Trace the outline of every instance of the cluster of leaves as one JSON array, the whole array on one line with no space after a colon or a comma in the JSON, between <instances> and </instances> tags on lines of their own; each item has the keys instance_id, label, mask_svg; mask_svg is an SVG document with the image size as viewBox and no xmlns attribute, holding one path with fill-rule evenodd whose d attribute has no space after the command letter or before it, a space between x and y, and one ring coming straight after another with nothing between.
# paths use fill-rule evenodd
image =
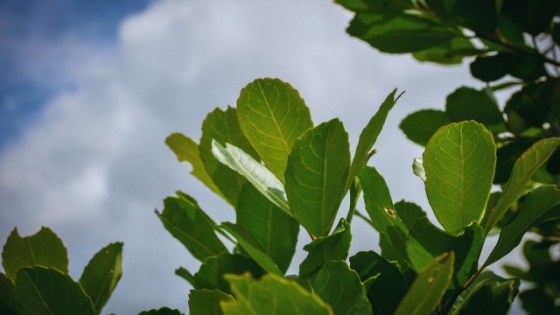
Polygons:
<instances>
[{"instance_id":1,"label":"cluster of leaves","mask_svg":"<svg viewBox=\"0 0 560 315\"><path fill-rule=\"evenodd\" d=\"M10 234L3 248L2 255L2 265L6 274L0 273L0 314L11 315L49 315L53 314L66 315L82 314L87 315L101 314L102 310L119 281L122 274L121 264L123 243L113 243L101 249L88 263L78 281L74 281L68 273L68 257L66 248L56 234L47 228L42 228L38 233L28 237L21 237L15 228Z\"/></svg>"},{"instance_id":2,"label":"cluster of leaves","mask_svg":"<svg viewBox=\"0 0 560 315\"><path fill-rule=\"evenodd\" d=\"M389 95L362 131L352 158L347 133L338 118L314 126L306 104L292 86L277 79L257 79L242 89L235 108L217 109L210 113L203 122L200 143L178 133L169 136L166 143L181 161L188 161L192 166L192 174L233 207L236 214L236 223L226 222L216 225L191 196L181 192L165 200L163 212L157 214L167 230L182 243L202 264L194 275L181 267L176 272L193 285L189 300L191 314L261 314L321 313L328 314L464 314L476 312L492 304L492 314L505 314L518 291L519 280L502 278L485 269L515 248L529 229L537 223L560 217L560 191L554 185L544 185L530 192L518 213L503 227L498 243L481 267L478 262L485 239L511 206L522 196L533 175L548 159L560 143L560 138L547 138L537 141L516 160L502 193L491 198L497 155L494 136L484 125L471 120L448 124L438 129L427 142L423 160L416 163L417 172L424 180L430 205L443 230L433 225L419 206L405 201L393 202L384 178L375 168L367 165L375 143L390 110L397 100L396 90ZM360 252L348 258L351 239L351 222L355 215L365 219L380 235L381 254L372 251ZM309 254L300 264L298 275L286 275L295 250L300 225L309 234L311 242L303 247ZM347 215L332 229L342 201L349 192L350 205ZM360 213L356 208L362 194L367 214ZM225 239L233 244L233 252L226 249Z\"/></svg>"},{"instance_id":3,"label":"cluster of leaves","mask_svg":"<svg viewBox=\"0 0 560 315\"><path fill-rule=\"evenodd\" d=\"M401 128L410 140L424 146L437 129L449 123L473 119L483 124L492 132L498 146L496 170L493 183L503 188L511 174L514 163L526 150L543 138L560 136L560 63L558 58L560 41L560 2L547 0L507 0L485 1L459 0L339 0L335 2L356 13L348 29L348 33L363 40L382 52L391 53L410 53L416 60L448 65L461 63L465 57L470 59L470 71L473 77L487 83L484 88L461 87L447 96L445 111L425 109L411 114L402 121ZM528 187L528 191L540 184L560 184L560 150L556 150L546 164L536 171ZM560 240L560 219L534 223L531 230L541 236L540 246L547 248ZM512 204L506 215L498 223L498 227L503 227L523 205L525 195ZM515 89L501 110L494 96L495 92L506 88ZM549 293L540 295L542 305L552 305L549 301L560 298L558 290L540 290ZM531 273L540 273L541 265L531 265ZM547 284L534 279L536 283L535 291ZM542 314L534 309L525 307L530 314ZM539 296L534 291L527 291L534 300ZM530 263L537 258L526 256ZM525 251L534 256L534 251Z\"/></svg>"}]
</instances>

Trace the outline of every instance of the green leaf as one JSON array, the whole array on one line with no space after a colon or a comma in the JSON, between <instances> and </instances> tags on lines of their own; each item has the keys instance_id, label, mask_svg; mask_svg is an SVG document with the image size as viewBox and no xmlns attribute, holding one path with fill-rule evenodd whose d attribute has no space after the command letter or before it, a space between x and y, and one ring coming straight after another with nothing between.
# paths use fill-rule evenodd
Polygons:
<instances>
[{"instance_id":1,"label":"green leaf","mask_svg":"<svg viewBox=\"0 0 560 315\"><path fill-rule=\"evenodd\" d=\"M15 286L13 282L4 274L0 272L0 314L7 315L18 315L19 306L18 306L15 294Z\"/></svg>"},{"instance_id":2,"label":"green leaf","mask_svg":"<svg viewBox=\"0 0 560 315\"><path fill-rule=\"evenodd\" d=\"M454 123L440 128L427 144L423 157L423 161L426 177L425 185L428 199L438 220L446 230L455 233L461 230L473 221L479 222L483 217L486 205L490 194L496 161L496 147L491 133L485 129L483 125L471 121L469 122Z\"/></svg>"},{"instance_id":3,"label":"green leaf","mask_svg":"<svg viewBox=\"0 0 560 315\"><path fill-rule=\"evenodd\" d=\"M350 265L358 274L361 280L365 282L374 277L367 287L367 296L373 308L373 314L388 315L394 314L401 300L405 295L408 290L408 285L404 276L400 271L398 266L394 262L390 262L378 254L372 251L360 252L350 258Z\"/></svg>"},{"instance_id":4,"label":"green leaf","mask_svg":"<svg viewBox=\"0 0 560 315\"><path fill-rule=\"evenodd\" d=\"M329 261L323 266L311 280L311 285L314 293L318 295L321 299L332 307L334 314L339 315L349 315L358 314L372 315L372 307L367 298L365 288L357 273L349 268L347 264L343 261Z\"/></svg>"},{"instance_id":5,"label":"green leaf","mask_svg":"<svg viewBox=\"0 0 560 315\"><path fill-rule=\"evenodd\" d=\"M159 310L153 309L148 311L144 311L138 314L139 315L183 315L180 311L175 309L171 309L167 307L165 307L158 309Z\"/></svg>"},{"instance_id":6,"label":"green leaf","mask_svg":"<svg viewBox=\"0 0 560 315\"><path fill-rule=\"evenodd\" d=\"M264 196L250 183L246 183L241 192L236 210L236 223L247 231L253 237L265 254L267 254L277 265L284 274L287 270L295 252L299 230L299 224L291 217L286 214Z\"/></svg>"},{"instance_id":7,"label":"green leaf","mask_svg":"<svg viewBox=\"0 0 560 315\"><path fill-rule=\"evenodd\" d=\"M419 273L409 290L399 305L395 315L417 315L430 314L436 309L450 282L453 273L454 253L444 254L436 258L421 271Z\"/></svg>"},{"instance_id":8,"label":"green leaf","mask_svg":"<svg viewBox=\"0 0 560 315\"><path fill-rule=\"evenodd\" d=\"M245 180L243 176L219 162L213 154L214 142L223 143L229 143L241 149L254 159L259 160L259 157L241 130L237 116L236 109L228 107L226 111L217 108L212 112L208 114L202 125L202 136L200 142L200 155L207 171L222 193L234 207L237 205L237 199Z\"/></svg>"},{"instance_id":9,"label":"green leaf","mask_svg":"<svg viewBox=\"0 0 560 315\"><path fill-rule=\"evenodd\" d=\"M269 314L301 314L332 315L334 314L330 306L321 300L318 296L308 292L294 281L287 280L279 276L268 274L264 276L259 282L254 280L247 274L241 276L237 275L226 275L226 280L230 283L232 290L236 297L236 301L222 302L221 306L225 315Z\"/></svg>"},{"instance_id":10,"label":"green leaf","mask_svg":"<svg viewBox=\"0 0 560 315\"><path fill-rule=\"evenodd\" d=\"M175 274L188 282L194 287L195 287L195 281L194 277L188 270L183 267L179 267L179 268L175 270Z\"/></svg>"},{"instance_id":11,"label":"green leaf","mask_svg":"<svg viewBox=\"0 0 560 315\"><path fill-rule=\"evenodd\" d=\"M113 291L116 287L122 275L122 253L123 243L112 243L102 249L93 257L85 268L79 281L85 292L92 300L95 310L99 314L109 299Z\"/></svg>"},{"instance_id":12,"label":"green leaf","mask_svg":"<svg viewBox=\"0 0 560 315\"><path fill-rule=\"evenodd\" d=\"M18 270L15 285L16 294L24 314L35 315L50 315L54 314L61 315L73 315L78 314L82 315L97 314L94 310L92 302L78 283L72 280L70 276L56 269L36 266L32 267L23 267Z\"/></svg>"},{"instance_id":13,"label":"green leaf","mask_svg":"<svg viewBox=\"0 0 560 315\"><path fill-rule=\"evenodd\" d=\"M497 26L498 18L496 5L494 1L480 0L426 0L426 4L435 11L438 16L444 20L452 21L461 26L468 28L477 33L489 34L493 34Z\"/></svg>"},{"instance_id":14,"label":"green leaf","mask_svg":"<svg viewBox=\"0 0 560 315\"><path fill-rule=\"evenodd\" d=\"M490 212L485 228L485 235L489 232L511 205L514 202L523 194L526 186L534 172L549 158L560 143L560 138L548 138L540 140L536 143L517 160L514 166L509 180L495 207Z\"/></svg>"},{"instance_id":15,"label":"green leaf","mask_svg":"<svg viewBox=\"0 0 560 315\"><path fill-rule=\"evenodd\" d=\"M240 149L232 145L227 143L225 148L218 143L214 141L212 151L216 158L221 162L245 177L255 188L288 215L292 216L288 203L282 182L263 165L257 161Z\"/></svg>"},{"instance_id":16,"label":"green leaf","mask_svg":"<svg viewBox=\"0 0 560 315\"><path fill-rule=\"evenodd\" d=\"M329 261L332 260L344 260L347 258L350 247L352 237L351 233L350 226L344 219L341 219L338 225L332 233L325 237L319 237L303 247L303 249L309 253L300 266L299 270L300 276L308 275L316 271Z\"/></svg>"},{"instance_id":17,"label":"green leaf","mask_svg":"<svg viewBox=\"0 0 560 315\"><path fill-rule=\"evenodd\" d=\"M547 216L547 211L555 206L560 204L560 190L555 186L540 186L529 193L522 206L519 210L516 215L502 230L499 240L484 264L483 268L497 261L506 255L518 246L526 232L533 226L537 225L545 219L551 219Z\"/></svg>"},{"instance_id":18,"label":"green leaf","mask_svg":"<svg viewBox=\"0 0 560 315\"><path fill-rule=\"evenodd\" d=\"M192 167L191 174L203 183L211 190L219 196L228 201L226 197L222 193L206 170L204 163L200 155L199 145L193 140L191 138L187 137L180 133L174 133L167 137L165 144L174 152L180 162L188 161Z\"/></svg>"},{"instance_id":19,"label":"green leaf","mask_svg":"<svg viewBox=\"0 0 560 315\"><path fill-rule=\"evenodd\" d=\"M199 270L194 276L195 280L195 284L194 288L200 290L205 289L212 290L216 289L226 293L230 293L229 284L225 281L224 276L226 274L239 274L250 273L252 277L257 279L266 273L253 259L238 254L222 253L217 256L210 257L202 263Z\"/></svg>"},{"instance_id":20,"label":"green leaf","mask_svg":"<svg viewBox=\"0 0 560 315\"><path fill-rule=\"evenodd\" d=\"M309 130L295 142L292 152L289 157L286 172L286 192L290 207L299 223L310 233L315 236L324 236L329 233L344 195L350 166L349 139L343 125L337 118Z\"/></svg>"},{"instance_id":21,"label":"green leaf","mask_svg":"<svg viewBox=\"0 0 560 315\"><path fill-rule=\"evenodd\" d=\"M558 314L560 310L560 307L556 305L555 298L546 292L546 288L540 287L530 289L522 292L519 296L520 300L521 300L523 309L525 310L527 314Z\"/></svg>"},{"instance_id":22,"label":"green leaf","mask_svg":"<svg viewBox=\"0 0 560 315\"><path fill-rule=\"evenodd\" d=\"M427 49L419 51L413 53L413 57L417 60L423 62L432 62L445 65L453 65L460 64L465 56L478 55L484 52L483 50L476 49L468 38L462 37L457 37L451 39L436 46L431 47Z\"/></svg>"},{"instance_id":23,"label":"green leaf","mask_svg":"<svg viewBox=\"0 0 560 315\"><path fill-rule=\"evenodd\" d=\"M226 231L230 234L237 240L239 244L249 255L252 258L265 270L268 272L280 275L283 275L283 273L269 255L265 253L258 243L251 235L246 229L239 225L233 224L229 222L223 222L220 227Z\"/></svg>"},{"instance_id":24,"label":"green leaf","mask_svg":"<svg viewBox=\"0 0 560 315\"><path fill-rule=\"evenodd\" d=\"M413 113L409 115L404 119L402 121L399 127L405 134L408 139L422 146L424 146L438 129L452 122L451 121L445 112L438 110L425 109Z\"/></svg>"},{"instance_id":25,"label":"green leaf","mask_svg":"<svg viewBox=\"0 0 560 315\"><path fill-rule=\"evenodd\" d=\"M387 118L388 114L403 93L396 97L395 96L397 91L395 88L387 97L381 105L379 109L376 113L370 120L366 126L362 131L360 135L358 144L355 151L354 157L352 161L346 185L345 191L349 189L359 171L367 162L371 156L371 151L378 137Z\"/></svg>"},{"instance_id":26,"label":"green leaf","mask_svg":"<svg viewBox=\"0 0 560 315\"><path fill-rule=\"evenodd\" d=\"M520 283L519 279L503 279L505 280L486 283L475 292L474 293L469 302L460 314L472 314L503 315L507 315L515 297L519 291L519 287Z\"/></svg>"},{"instance_id":27,"label":"green leaf","mask_svg":"<svg viewBox=\"0 0 560 315\"><path fill-rule=\"evenodd\" d=\"M169 197L164 200L164 208L162 213L155 212L165 227L175 238L181 242L194 257L200 261L204 261L208 257L216 255L227 250L215 233L215 225L192 198L181 193L178 193L178 197Z\"/></svg>"},{"instance_id":28,"label":"green leaf","mask_svg":"<svg viewBox=\"0 0 560 315\"><path fill-rule=\"evenodd\" d=\"M10 234L3 248L2 255L2 264L7 277L15 282L17 272L19 268L29 266L35 266L52 267L57 269L64 273L68 273L68 259L67 250L64 246L62 241L56 234L46 227L42 227L40 231L31 236L21 238L16 228Z\"/></svg>"},{"instance_id":29,"label":"green leaf","mask_svg":"<svg viewBox=\"0 0 560 315\"><path fill-rule=\"evenodd\" d=\"M506 287L514 288L519 286L518 280L510 279L505 279L496 275L490 271L484 271L475 279L471 285L461 292L451 307L447 315L472 314L499 314L493 312L492 303L483 303L479 307L484 307L485 309L478 312L467 313L462 310L469 304L472 298L480 295L479 300L483 295L487 293L488 289L484 289L484 287L488 287L492 291L505 284ZM473 308L475 303L481 303L476 300L473 304ZM488 308L489 305L492 308Z\"/></svg>"},{"instance_id":30,"label":"green leaf","mask_svg":"<svg viewBox=\"0 0 560 315\"><path fill-rule=\"evenodd\" d=\"M496 184L505 184L508 180L511 175L514 165L517 159L538 140L534 139L518 138L498 148L497 153L497 158L496 171L495 176L493 182Z\"/></svg>"},{"instance_id":31,"label":"green leaf","mask_svg":"<svg viewBox=\"0 0 560 315\"><path fill-rule=\"evenodd\" d=\"M223 315L222 308L221 310L220 303L223 301L234 301L233 297L230 295L218 290L191 290L189 294L188 302L189 306L190 315Z\"/></svg>"},{"instance_id":32,"label":"green leaf","mask_svg":"<svg viewBox=\"0 0 560 315\"><path fill-rule=\"evenodd\" d=\"M412 229L416 221L427 216L425 212L421 208L421 207L414 203L408 202L401 200L394 205L394 209L397 215L401 220L404 224L407 229L410 230Z\"/></svg>"},{"instance_id":33,"label":"green leaf","mask_svg":"<svg viewBox=\"0 0 560 315\"><path fill-rule=\"evenodd\" d=\"M546 33L550 32L552 19L557 15L560 8L560 4L558 1L550 0L531 1L517 0L504 1L502 9L504 13L508 15L520 26L523 31L535 36L542 32Z\"/></svg>"},{"instance_id":34,"label":"green leaf","mask_svg":"<svg viewBox=\"0 0 560 315\"><path fill-rule=\"evenodd\" d=\"M396 252L400 254L400 258L399 262L403 267L407 266L408 258L406 254L405 247L408 231L404 224L396 214L390 194L386 182L374 167L364 166L359 174L360 182L363 188L365 206L373 225L386 239L392 245Z\"/></svg>"},{"instance_id":35,"label":"green leaf","mask_svg":"<svg viewBox=\"0 0 560 315\"><path fill-rule=\"evenodd\" d=\"M378 1L356 0L336 0L334 1L349 10L359 12L363 11L367 11L383 13L383 15L393 15L402 13L404 10L413 8L413 2L406 0L392 0Z\"/></svg>"},{"instance_id":36,"label":"green leaf","mask_svg":"<svg viewBox=\"0 0 560 315\"><path fill-rule=\"evenodd\" d=\"M473 274L477 273L478 267L478 261L484 241L483 231L481 227L475 223L473 223L465 228L462 233L458 236L446 233L433 225L426 216L417 220L409 235L409 239L407 243L407 251L412 265L415 270L420 270L431 263L433 259L447 252L454 252L453 278L450 284L449 289L456 291L460 290Z\"/></svg>"},{"instance_id":37,"label":"green leaf","mask_svg":"<svg viewBox=\"0 0 560 315\"><path fill-rule=\"evenodd\" d=\"M505 123L501 112L495 99L490 91L486 89L479 91L473 88L467 87L460 87L451 94L447 96L446 107L446 111L447 115L453 122L457 122L465 120L474 120L484 125L488 128L497 125L504 125L503 128L505 132Z\"/></svg>"},{"instance_id":38,"label":"green leaf","mask_svg":"<svg viewBox=\"0 0 560 315\"><path fill-rule=\"evenodd\" d=\"M470 66L471 73L474 77L486 82L489 82L497 80L508 74L514 77L530 82L547 75L544 63L534 58L508 52L499 52L498 54L490 56L479 56Z\"/></svg>"},{"instance_id":39,"label":"green leaf","mask_svg":"<svg viewBox=\"0 0 560 315\"><path fill-rule=\"evenodd\" d=\"M284 173L286 168L288 157L297 138L301 136L306 130L313 127L310 111L296 89L289 84L277 79L265 78L255 80L242 89L237 102L237 111L240 125L246 137L261 157L265 164L275 176L284 182Z\"/></svg>"}]
</instances>

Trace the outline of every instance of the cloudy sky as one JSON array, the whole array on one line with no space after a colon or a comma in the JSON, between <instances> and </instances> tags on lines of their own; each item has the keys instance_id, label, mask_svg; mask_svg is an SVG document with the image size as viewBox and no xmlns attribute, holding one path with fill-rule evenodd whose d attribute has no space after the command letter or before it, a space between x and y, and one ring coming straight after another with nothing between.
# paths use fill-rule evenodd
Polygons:
<instances>
[{"instance_id":1,"label":"cloudy sky","mask_svg":"<svg viewBox=\"0 0 560 315\"><path fill-rule=\"evenodd\" d=\"M26 1L7 0L0 2L0 185L0 239L2 243L15 226L22 235L34 234L41 226L49 226L63 239L69 250L71 275L77 280L90 257L102 247L113 241L124 241L124 275L104 313L135 314L141 310L167 305L187 312L188 283L174 275L174 269L182 265L195 272L199 265L179 243L166 232L154 213L155 208L162 209L162 199L180 189L197 198L202 207L217 221L234 220L234 211L189 175L190 165L179 163L164 144L165 136L178 131L198 140L202 121L213 108L235 104L240 89L257 77L277 77L291 83L305 99L316 124L339 116L345 124L354 147L360 131L389 92L395 88L406 91L390 116L377 145L378 152L371 161L386 178L395 200L406 199L428 208L421 181L411 173L412 159L421 155L421 148L408 141L398 128L399 121L408 113L421 108L443 108L445 96L461 85L482 86L470 78L467 66L445 67L418 63L408 56L382 55L344 32L352 14L329 1L266 1L236 0L190 1L166 0L74 1L70 0ZM377 248L377 235L357 219L353 225L355 238L352 252ZM299 251L290 270L295 271L304 254Z\"/></svg>"}]
</instances>

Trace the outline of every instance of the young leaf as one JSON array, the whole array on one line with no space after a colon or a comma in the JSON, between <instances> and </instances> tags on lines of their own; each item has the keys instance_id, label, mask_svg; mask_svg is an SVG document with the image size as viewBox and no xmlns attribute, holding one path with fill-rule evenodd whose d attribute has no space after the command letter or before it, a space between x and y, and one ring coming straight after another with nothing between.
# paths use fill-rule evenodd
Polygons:
<instances>
[{"instance_id":1,"label":"young leaf","mask_svg":"<svg viewBox=\"0 0 560 315\"><path fill-rule=\"evenodd\" d=\"M549 158L560 143L560 138L548 138L540 140L536 143L519 158L515 163L509 180L495 207L490 212L485 228L485 235L489 232L512 204L515 201L522 195L528 182L536 170Z\"/></svg>"},{"instance_id":2,"label":"young leaf","mask_svg":"<svg viewBox=\"0 0 560 315\"><path fill-rule=\"evenodd\" d=\"M218 161L213 154L214 142L232 144L239 148L254 159L259 161L259 157L244 135L240 128L235 108L228 107L226 112L218 108L208 114L202 125L202 136L200 142L200 155L207 171L222 193L234 207L237 205L237 199L245 180L240 174L230 169Z\"/></svg>"},{"instance_id":3,"label":"young leaf","mask_svg":"<svg viewBox=\"0 0 560 315\"><path fill-rule=\"evenodd\" d=\"M287 271L295 251L299 229L299 224L291 217L286 214L263 195L250 183L245 183L238 200L238 205L236 209L236 223L250 233L263 251L266 254L275 262L283 273Z\"/></svg>"},{"instance_id":4,"label":"young leaf","mask_svg":"<svg viewBox=\"0 0 560 315\"><path fill-rule=\"evenodd\" d=\"M408 139L424 147L428 141L439 128L448 124L452 122L451 121L445 112L438 110L425 109L412 113L403 119L399 127L405 134Z\"/></svg>"},{"instance_id":5,"label":"young leaf","mask_svg":"<svg viewBox=\"0 0 560 315\"><path fill-rule=\"evenodd\" d=\"M509 253L513 249L518 246L526 232L533 226L537 225L545 219L552 219L547 216L547 211L560 204L560 190L555 186L540 186L529 193L522 206L518 211L516 215L502 230L499 240L484 264L485 267L497 261Z\"/></svg>"},{"instance_id":6,"label":"young leaf","mask_svg":"<svg viewBox=\"0 0 560 315\"><path fill-rule=\"evenodd\" d=\"M194 257L200 261L204 261L207 257L214 256L222 252L226 252L227 248L223 244L217 236L215 232L215 225L193 199L181 193L177 193L179 197L169 197L164 200L164 208L162 213L155 212L167 230L177 239L181 242Z\"/></svg>"},{"instance_id":7,"label":"young leaf","mask_svg":"<svg viewBox=\"0 0 560 315\"><path fill-rule=\"evenodd\" d=\"M7 315L15 315L19 314L18 309L19 311L19 306L18 306L15 294L15 286L13 282L4 274L0 272L0 314Z\"/></svg>"},{"instance_id":8,"label":"young leaf","mask_svg":"<svg viewBox=\"0 0 560 315\"><path fill-rule=\"evenodd\" d=\"M307 291L294 281L287 280L279 276L268 274L263 277L260 281L253 280L250 275L245 274L243 275L226 275L225 278L230 283L232 290L237 299L233 301L222 302L221 306L225 315L269 314L301 314L332 315L334 314L330 306L324 302L317 296Z\"/></svg>"},{"instance_id":9,"label":"young leaf","mask_svg":"<svg viewBox=\"0 0 560 315\"><path fill-rule=\"evenodd\" d=\"M417 315L430 314L436 309L450 282L453 273L454 253L447 254L447 253L436 258L422 270L420 272L407 293L399 305L395 315Z\"/></svg>"},{"instance_id":10,"label":"young leaf","mask_svg":"<svg viewBox=\"0 0 560 315\"><path fill-rule=\"evenodd\" d=\"M167 307L162 307L164 308L156 309L158 310L154 309L148 311L144 311L138 314L139 315L183 315L180 311L175 309L171 309Z\"/></svg>"},{"instance_id":11,"label":"young leaf","mask_svg":"<svg viewBox=\"0 0 560 315\"><path fill-rule=\"evenodd\" d=\"M483 217L486 205L490 194L496 161L496 147L491 133L485 129L483 125L471 121L451 124L438 130L427 144L423 157L423 161L426 177L425 185L428 199L438 220L447 231L457 233L473 221L479 222Z\"/></svg>"},{"instance_id":12,"label":"young leaf","mask_svg":"<svg viewBox=\"0 0 560 315\"><path fill-rule=\"evenodd\" d=\"M359 171L367 162L370 156L370 153L378 137L387 118L388 114L400 97L402 93L395 97L397 90L395 89L389 94L376 113L370 120L366 126L362 131L360 135L358 144L356 148L354 157L352 161L346 186L345 191L349 189Z\"/></svg>"},{"instance_id":13,"label":"young leaf","mask_svg":"<svg viewBox=\"0 0 560 315\"><path fill-rule=\"evenodd\" d=\"M223 301L234 301L233 297L230 295L218 290L207 290L192 290L190 291L188 300L190 315L223 315L222 308L221 310L220 303Z\"/></svg>"},{"instance_id":14,"label":"young leaf","mask_svg":"<svg viewBox=\"0 0 560 315\"><path fill-rule=\"evenodd\" d=\"M188 161L191 164L192 168L191 174L202 182L212 191L225 200L229 202L216 185L211 177L206 170L203 160L200 156L200 152L198 144L193 140L191 138L187 137L180 133L174 133L167 137L165 144L174 152L180 162Z\"/></svg>"},{"instance_id":15,"label":"young leaf","mask_svg":"<svg viewBox=\"0 0 560 315\"><path fill-rule=\"evenodd\" d=\"M16 296L24 314L43 315L73 315L77 314L84 315L92 315L97 314L94 309L92 302L78 283L72 280L70 276L61 272L58 269L35 266L33 267L23 267L18 270L15 285Z\"/></svg>"},{"instance_id":16,"label":"young leaf","mask_svg":"<svg viewBox=\"0 0 560 315\"><path fill-rule=\"evenodd\" d=\"M256 150L270 171L283 182L288 158L295 140L307 130L313 127L310 112L304 101L300 96L297 90L287 83L277 79L264 78L255 80L242 89L237 102L237 110L239 122L244 133L249 141Z\"/></svg>"},{"instance_id":17,"label":"young leaf","mask_svg":"<svg viewBox=\"0 0 560 315\"><path fill-rule=\"evenodd\" d=\"M215 157L222 163L244 176L258 190L272 202L288 215L292 217L292 212L290 211L286 196L283 183L263 165L257 161L240 149L228 143L225 148L214 140L212 151Z\"/></svg>"},{"instance_id":18,"label":"young leaf","mask_svg":"<svg viewBox=\"0 0 560 315\"><path fill-rule=\"evenodd\" d=\"M40 231L31 236L21 238L16 228L10 234L3 248L2 257L2 264L7 277L14 281L16 278L16 273L19 268L27 266L35 266L52 267L57 269L64 273L68 273L68 261L67 250L64 246L61 239L47 227L42 227Z\"/></svg>"},{"instance_id":19,"label":"young leaf","mask_svg":"<svg viewBox=\"0 0 560 315\"><path fill-rule=\"evenodd\" d=\"M299 272L301 277L302 276L310 274L316 271L329 261L332 260L344 260L347 258L350 247L352 237L350 228L350 224L343 219L341 219L338 225L332 233L325 237L319 237L303 247L303 249L309 253L308 255L300 265Z\"/></svg>"},{"instance_id":20,"label":"young leaf","mask_svg":"<svg viewBox=\"0 0 560 315\"><path fill-rule=\"evenodd\" d=\"M237 240L239 244L249 255L252 258L265 270L268 272L280 275L283 275L283 273L269 255L267 255L260 246L257 241L253 238L249 232L239 225L233 224L229 222L224 222L220 227L224 230L230 234Z\"/></svg>"},{"instance_id":21,"label":"young leaf","mask_svg":"<svg viewBox=\"0 0 560 315\"><path fill-rule=\"evenodd\" d=\"M344 195L350 164L350 157L348 136L343 125L337 118L309 130L295 142L292 152L289 157L286 172L286 192L290 207L299 223L311 234L317 236L324 236L329 233Z\"/></svg>"},{"instance_id":22,"label":"young leaf","mask_svg":"<svg viewBox=\"0 0 560 315\"><path fill-rule=\"evenodd\" d=\"M97 314L101 314L101 311L109 299L113 291L116 287L122 275L122 251L123 243L112 243L102 249L93 257L85 268L79 281L85 292L91 299Z\"/></svg>"}]
</instances>

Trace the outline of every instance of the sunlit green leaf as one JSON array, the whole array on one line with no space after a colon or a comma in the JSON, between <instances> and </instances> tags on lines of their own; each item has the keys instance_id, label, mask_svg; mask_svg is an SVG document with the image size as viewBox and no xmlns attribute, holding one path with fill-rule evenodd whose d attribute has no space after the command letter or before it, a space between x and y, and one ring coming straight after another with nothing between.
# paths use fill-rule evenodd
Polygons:
<instances>
[{"instance_id":1,"label":"sunlit green leaf","mask_svg":"<svg viewBox=\"0 0 560 315\"><path fill-rule=\"evenodd\" d=\"M220 304L223 301L234 301L233 297L230 295L218 290L208 290L205 289L201 290L192 290L190 291L188 300L190 315L223 315L223 313Z\"/></svg>"},{"instance_id":2,"label":"sunlit green leaf","mask_svg":"<svg viewBox=\"0 0 560 315\"><path fill-rule=\"evenodd\" d=\"M423 157L423 161L426 177L425 185L428 199L438 220L447 231L458 232L473 221L481 222L492 185L496 160L496 147L494 143L492 134L484 128L481 124L471 121L469 122L454 123L440 128L427 144Z\"/></svg>"},{"instance_id":3,"label":"sunlit green leaf","mask_svg":"<svg viewBox=\"0 0 560 315\"><path fill-rule=\"evenodd\" d=\"M402 120L399 127L404 132L408 139L424 147L428 141L439 128L452 122L447 116L445 112L438 110L425 109L412 113Z\"/></svg>"},{"instance_id":4,"label":"sunlit green leaf","mask_svg":"<svg viewBox=\"0 0 560 315\"><path fill-rule=\"evenodd\" d=\"M92 300L95 310L99 314L109 299L113 291L116 287L122 275L122 253L123 243L112 243L100 250L89 262L85 268L79 281L85 292Z\"/></svg>"},{"instance_id":5,"label":"sunlit green leaf","mask_svg":"<svg viewBox=\"0 0 560 315\"><path fill-rule=\"evenodd\" d=\"M2 264L7 277L15 282L17 269L26 266L35 266L52 267L57 269L63 273L68 273L68 257L67 250L58 236L47 227L42 227L40 231L31 236L21 237L16 228L10 234L3 248L2 255Z\"/></svg>"},{"instance_id":6,"label":"sunlit green leaf","mask_svg":"<svg viewBox=\"0 0 560 315\"><path fill-rule=\"evenodd\" d=\"M72 280L70 276L61 272L58 269L35 266L33 267L23 267L18 270L15 285L15 290L18 301L22 308L23 314L36 315L73 315L77 314L84 315L92 315L97 314L94 309L92 302L78 283Z\"/></svg>"},{"instance_id":7,"label":"sunlit green leaf","mask_svg":"<svg viewBox=\"0 0 560 315\"><path fill-rule=\"evenodd\" d=\"M200 261L204 261L207 257L216 255L227 250L215 233L215 225L192 198L178 193L178 197L169 197L164 200L164 208L162 213L156 212L156 213L166 229L178 240L183 244L192 255Z\"/></svg>"},{"instance_id":8,"label":"sunlit green leaf","mask_svg":"<svg viewBox=\"0 0 560 315\"><path fill-rule=\"evenodd\" d=\"M427 49L415 52L412 54L415 59L422 62L432 62L447 65L451 65L460 64L465 56L479 55L485 51L483 50L476 49L468 38L462 37L457 37L451 39L436 46L431 47Z\"/></svg>"},{"instance_id":9,"label":"sunlit green leaf","mask_svg":"<svg viewBox=\"0 0 560 315\"><path fill-rule=\"evenodd\" d=\"M318 296L307 291L294 281L287 280L281 277L270 274L266 275L259 281L253 280L248 274L243 275L226 275L226 279L230 283L232 290L236 297L235 301L222 302L222 309L225 315L269 314L301 314L332 315L334 314L330 306L321 300Z\"/></svg>"},{"instance_id":10,"label":"sunlit green leaf","mask_svg":"<svg viewBox=\"0 0 560 315\"><path fill-rule=\"evenodd\" d=\"M311 234L317 236L324 236L329 233L344 195L350 166L349 139L343 125L337 118L309 130L299 139L295 143L292 152L289 157L286 172L286 192L290 207L299 223Z\"/></svg>"},{"instance_id":11,"label":"sunlit green leaf","mask_svg":"<svg viewBox=\"0 0 560 315\"><path fill-rule=\"evenodd\" d=\"M240 125L245 135L256 150L270 171L283 182L288 156L296 139L313 126L309 110L297 91L289 84L277 79L264 78L255 80L242 89L237 102L237 111Z\"/></svg>"}]
</instances>

